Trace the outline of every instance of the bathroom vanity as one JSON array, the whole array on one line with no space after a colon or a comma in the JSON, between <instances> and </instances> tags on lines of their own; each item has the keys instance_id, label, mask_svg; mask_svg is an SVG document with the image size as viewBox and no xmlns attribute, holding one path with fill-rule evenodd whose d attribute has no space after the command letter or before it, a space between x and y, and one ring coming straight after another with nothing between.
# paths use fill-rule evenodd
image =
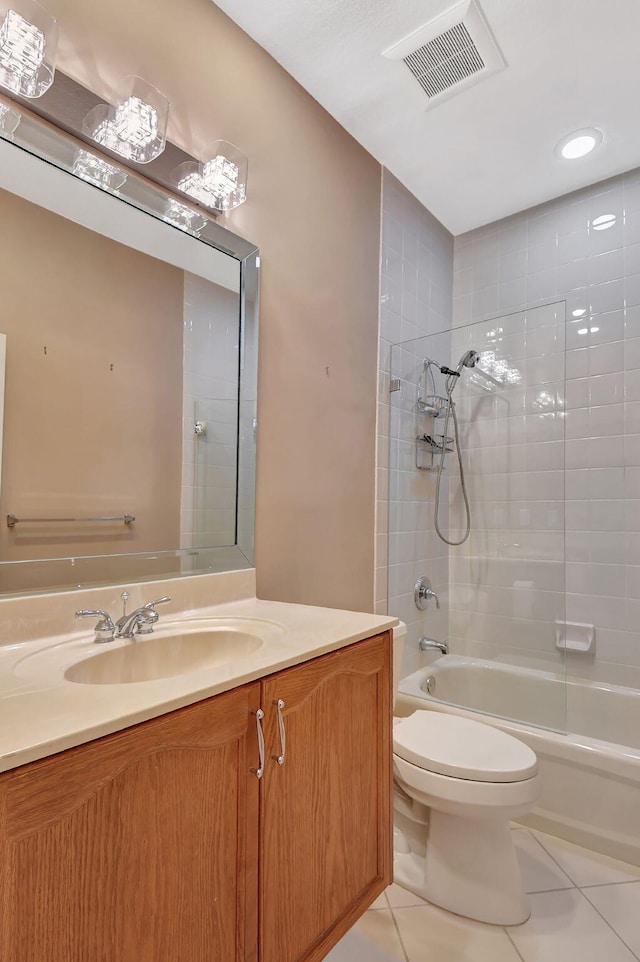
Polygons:
<instances>
[{"instance_id":1,"label":"bathroom vanity","mask_svg":"<svg viewBox=\"0 0 640 962\"><path fill-rule=\"evenodd\" d=\"M215 960L241 962L316 962L326 953L391 880L391 618L245 599L184 612L164 614L160 633L172 625L233 624L233 619L274 631L269 642L237 661L155 680L118 684L70 683L69 668L102 655L107 645L94 645L91 631L0 647L5 684L10 661L17 690L1 701L3 768L0 781L3 959L7 962L64 962L94 958L142 962ZM78 601L66 593L55 598L57 611ZM51 687L39 681L39 663L45 658ZM182 581L215 583L229 574ZM5 726L19 718L22 704L21 733ZM150 644L144 638L125 645ZM21 759L44 755L24 765Z\"/></svg>"}]
</instances>

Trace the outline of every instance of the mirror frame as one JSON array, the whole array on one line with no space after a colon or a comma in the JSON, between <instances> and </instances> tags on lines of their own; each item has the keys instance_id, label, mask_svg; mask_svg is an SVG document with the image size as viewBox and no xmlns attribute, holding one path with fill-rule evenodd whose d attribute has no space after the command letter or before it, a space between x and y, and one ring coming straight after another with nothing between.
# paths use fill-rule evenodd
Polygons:
<instances>
[{"instance_id":1,"label":"mirror frame","mask_svg":"<svg viewBox=\"0 0 640 962\"><path fill-rule=\"evenodd\" d=\"M175 194L110 156L109 162L120 166L127 174L127 182L116 192L106 191L77 177L70 168L76 149L87 146L74 136L0 94L0 101L17 110L31 135L31 143L19 143L20 125L13 136L0 134L0 187L38 205L28 171L35 163L46 165L40 171L54 168L79 180L98 197L109 193L114 204L119 201L161 221L166 228L177 232L176 242L183 233L238 261L240 269L239 349L240 353L238 402L240 411L249 405L250 444L254 465L245 464L241 482L241 468L247 457L242 444L242 416L238 426L238 471L236 483L236 544L208 547L47 558L0 562L0 571L11 565L11 575L17 578L24 572L28 587L0 592L0 597L66 591L121 582L140 582L253 567L253 544L255 509L255 430L256 424L259 273L260 257L256 246L218 224L208 211L191 204L181 195ZM168 198L195 208L207 220L199 237L165 221L163 215ZM118 566L118 576L99 577L95 572L104 558ZM136 568L148 562L148 575L137 573L127 578L127 562L135 562ZM242 513L247 523L240 544L238 519ZM91 151L100 157L104 153L91 144ZM60 155L56 158L48 146L55 145Z\"/></svg>"}]
</instances>

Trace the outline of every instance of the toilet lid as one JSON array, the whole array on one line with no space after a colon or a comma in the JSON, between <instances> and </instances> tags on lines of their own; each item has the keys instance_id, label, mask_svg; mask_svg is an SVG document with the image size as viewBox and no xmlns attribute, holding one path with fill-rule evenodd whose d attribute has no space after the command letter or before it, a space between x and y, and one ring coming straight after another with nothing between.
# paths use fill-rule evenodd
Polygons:
<instances>
[{"instance_id":1,"label":"toilet lid","mask_svg":"<svg viewBox=\"0 0 640 962\"><path fill-rule=\"evenodd\" d=\"M490 725L447 713L425 710L417 711L393 727L394 754L425 770L461 779L491 782L515 782L533 777L537 771L537 759L535 753L526 745L514 737Z\"/></svg>"}]
</instances>

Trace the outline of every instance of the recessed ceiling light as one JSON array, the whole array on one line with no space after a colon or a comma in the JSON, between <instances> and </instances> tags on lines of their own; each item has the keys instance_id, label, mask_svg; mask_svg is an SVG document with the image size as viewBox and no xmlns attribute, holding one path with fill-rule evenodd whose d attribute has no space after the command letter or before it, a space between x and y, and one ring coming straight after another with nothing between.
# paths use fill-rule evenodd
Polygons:
<instances>
[{"instance_id":1,"label":"recessed ceiling light","mask_svg":"<svg viewBox=\"0 0 640 962\"><path fill-rule=\"evenodd\" d=\"M586 313L586 309L584 308L580 308L572 311L572 316L576 318L583 317Z\"/></svg>"},{"instance_id":2,"label":"recessed ceiling light","mask_svg":"<svg viewBox=\"0 0 640 962\"><path fill-rule=\"evenodd\" d=\"M602 143L603 135L601 131L596 128L585 128L585 129L574 131L561 140L556 147L556 153L563 158L571 160L578 159L585 156L591 152Z\"/></svg>"}]
</instances>

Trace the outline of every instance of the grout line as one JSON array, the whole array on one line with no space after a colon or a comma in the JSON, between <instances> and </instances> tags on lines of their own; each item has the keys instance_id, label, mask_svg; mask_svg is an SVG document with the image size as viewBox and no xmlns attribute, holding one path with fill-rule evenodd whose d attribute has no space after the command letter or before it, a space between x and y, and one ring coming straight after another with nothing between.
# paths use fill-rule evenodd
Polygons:
<instances>
[{"instance_id":1,"label":"grout line","mask_svg":"<svg viewBox=\"0 0 640 962\"><path fill-rule=\"evenodd\" d=\"M613 882L591 883L579 886L580 890L592 888L596 888L617 885L623 885L640 884L640 877L637 878Z\"/></svg>"},{"instance_id":2,"label":"grout line","mask_svg":"<svg viewBox=\"0 0 640 962\"><path fill-rule=\"evenodd\" d=\"M601 918L614 934L628 950L637 961L640 958L630 947L609 921L602 915L598 909L587 897L581 890L579 890L581 895L587 903L597 914Z\"/></svg>"},{"instance_id":3,"label":"grout line","mask_svg":"<svg viewBox=\"0 0 640 962\"><path fill-rule=\"evenodd\" d=\"M574 884L568 886L532 890L528 890L524 893L528 896L531 895L543 894L555 892L568 892L579 888Z\"/></svg>"},{"instance_id":4,"label":"grout line","mask_svg":"<svg viewBox=\"0 0 640 962\"><path fill-rule=\"evenodd\" d=\"M512 938L508 927L503 927L503 930L506 934L519 959L525 962L524 957L519 950L517 946Z\"/></svg>"},{"instance_id":5,"label":"grout line","mask_svg":"<svg viewBox=\"0 0 640 962\"><path fill-rule=\"evenodd\" d=\"M410 962L409 956L404 943L398 922L396 918L394 910L390 908L393 921L398 937L402 951L404 956L405 962Z\"/></svg>"},{"instance_id":6,"label":"grout line","mask_svg":"<svg viewBox=\"0 0 640 962\"><path fill-rule=\"evenodd\" d=\"M580 886L576 881L573 886L579 889L594 887L598 887L601 885L628 884L636 881L640 883L640 875L638 878L616 882L592 883ZM569 873L558 861L551 852L547 849L542 841L530 830L532 836L556 864L565 875L573 881ZM593 853L592 850L579 846L575 846L589 854L602 854L600 853ZM603 856L606 858L610 858L610 856ZM615 859L612 861L620 861Z\"/></svg>"},{"instance_id":7,"label":"grout line","mask_svg":"<svg viewBox=\"0 0 640 962\"><path fill-rule=\"evenodd\" d=\"M571 882L570 886L559 888L560 887L547 890L541 890L538 892L529 892L525 894L539 894L544 891L561 891L568 890L572 888L577 888L577 885L568 873L545 847L541 841L530 831L527 832L533 840L540 846L542 850L556 865L562 874L564 876Z\"/></svg>"},{"instance_id":8,"label":"grout line","mask_svg":"<svg viewBox=\"0 0 640 962\"><path fill-rule=\"evenodd\" d=\"M537 836L530 832L532 837L542 848L545 853L549 856L559 869L572 883L574 888L578 888L577 884L570 875L563 867L550 851L546 848L544 844ZM585 848L584 851L588 851Z\"/></svg>"}]
</instances>

